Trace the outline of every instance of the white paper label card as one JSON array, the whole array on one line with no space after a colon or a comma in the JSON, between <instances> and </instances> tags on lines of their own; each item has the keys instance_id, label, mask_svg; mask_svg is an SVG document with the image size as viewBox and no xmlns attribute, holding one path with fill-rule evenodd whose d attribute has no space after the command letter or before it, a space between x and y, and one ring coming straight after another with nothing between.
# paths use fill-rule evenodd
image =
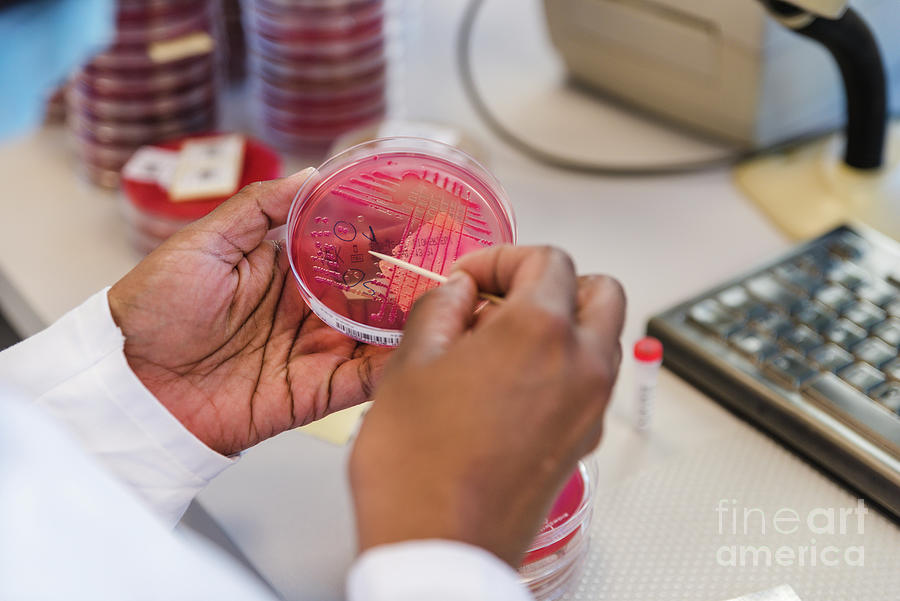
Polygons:
<instances>
[{"instance_id":1,"label":"white paper label card","mask_svg":"<svg viewBox=\"0 0 900 601\"><path fill-rule=\"evenodd\" d=\"M154 63L166 63L181 60L195 56L201 56L211 53L215 46L215 41L210 34L203 32L195 32L174 39L154 42L148 47L148 55Z\"/></svg>"},{"instance_id":2,"label":"white paper label card","mask_svg":"<svg viewBox=\"0 0 900 601\"><path fill-rule=\"evenodd\" d=\"M182 147L173 179L169 188L170 199L174 201L184 201L232 195L237 192L242 177L245 146L243 135L225 135L186 142Z\"/></svg>"},{"instance_id":3,"label":"white paper label card","mask_svg":"<svg viewBox=\"0 0 900 601\"><path fill-rule=\"evenodd\" d=\"M124 179L145 183L157 184L167 190L173 178L179 155L178 151L149 146L145 146L137 150L123 168L122 175Z\"/></svg>"}]
</instances>

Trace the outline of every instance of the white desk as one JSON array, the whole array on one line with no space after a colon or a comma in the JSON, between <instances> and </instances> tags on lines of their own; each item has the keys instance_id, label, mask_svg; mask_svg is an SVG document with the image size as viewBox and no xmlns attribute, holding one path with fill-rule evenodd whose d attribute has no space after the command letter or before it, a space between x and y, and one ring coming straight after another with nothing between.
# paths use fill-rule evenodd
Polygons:
<instances>
[{"instance_id":1,"label":"white desk","mask_svg":"<svg viewBox=\"0 0 900 601\"><path fill-rule=\"evenodd\" d=\"M641 335L649 315L788 248L789 244L733 188L728 170L653 179L607 179L573 175L544 168L510 151L485 132L463 97L453 62L453 41L463 0L422 3L421 27L409 35L405 79L406 116L461 124L480 135L491 154L490 166L513 199L522 244L549 243L563 247L575 257L580 271L614 273L624 284L630 298L623 343L627 347ZM24 335L33 333L127 271L140 258L129 248L113 196L81 182L60 129L48 128L27 139L0 146L0 304ZM347 451L294 431L258 446L208 488L199 500L277 591L290 599L339 599L344 573L354 554L352 515L343 472ZM600 452L601 486L608 488L671 457L685 456L722 436L747 430L745 425L667 371L661 377L654 430L647 436L636 435L630 427L631 365L626 360L608 419L606 436ZM538 3L515 0L519 22L496 23L486 14L489 35L477 37L476 51L490 58L480 76L497 89L512 89L524 72L492 63L510 53L510 39L532 35ZM704 152L703 146L648 127L634 127L631 137L600 140L610 156ZM550 56L538 38L530 49ZM609 121L616 111L595 109ZM509 104L510 113L526 108ZM517 99L507 96L498 101L512 103Z\"/></svg>"}]
</instances>

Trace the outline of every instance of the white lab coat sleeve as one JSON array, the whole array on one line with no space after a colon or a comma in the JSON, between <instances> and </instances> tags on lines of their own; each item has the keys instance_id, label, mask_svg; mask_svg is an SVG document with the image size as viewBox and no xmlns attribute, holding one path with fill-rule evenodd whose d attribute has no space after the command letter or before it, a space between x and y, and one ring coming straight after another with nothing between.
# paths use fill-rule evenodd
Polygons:
<instances>
[{"instance_id":1,"label":"white lab coat sleeve","mask_svg":"<svg viewBox=\"0 0 900 601\"><path fill-rule=\"evenodd\" d=\"M176 420L141 383L128 366L123 352L124 338L111 317L107 299L107 288L45 330L0 354L0 383L32 403L30 411L22 411L0 393L0 532L0 598L31 599L82 598L103 601L107 599L208 599L272 600L271 595L240 567L202 543L170 531L194 496L209 480L233 462L205 446ZM482 601L530 601L512 569L487 551L456 542L433 540L386 545L366 552L355 563L347 579L348 601ZM28 414L31 410L46 414L56 421ZM155 519L146 510L147 504L163 520Z\"/></svg>"},{"instance_id":2,"label":"white lab coat sleeve","mask_svg":"<svg viewBox=\"0 0 900 601\"><path fill-rule=\"evenodd\" d=\"M135 491L171 527L178 521L195 495L214 477L234 461L209 448L184 427L149 391L130 369L124 354L124 337L112 318L107 299L108 288L95 295L42 332L0 353L0 382L18 391L69 428L87 451L101 462L108 471Z\"/></svg>"},{"instance_id":3,"label":"white lab coat sleeve","mask_svg":"<svg viewBox=\"0 0 900 601\"><path fill-rule=\"evenodd\" d=\"M489 552L471 545L445 540L425 540L393 544L373 548L360 556L349 574L347 584L347 601L478 601L482 600L501 601L532 601L532 596L519 581L516 573L511 567Z\"/></svg>"},{"instance_id":4,"label":"white lab coat sleeve","mask_svg":"<svg viewBox=\"0 0 900 601\"><path fill-rule=\"evenodd\" d=\"M32 600L81 599L94 601L143 600L195 601L228 599L236 601L274 601L274 595L241 566L196 536L172 530L153 516L142 501L86 454L71 434L33 405L26 404L0 389L0 533L0 599ZM385 545L366 552L354 565L348 579L348 601L529 601L532 597L518 584L514 570L489 553L466 544L433 540Z\"/></svg>"},{"instance_id":5,"label":"white lab coat sleeve","mask_svg":"<svg viewBox=\"0 0 900 601\"><path fill-rule=\"evenodd\" d=\"M89 600L94 601L200 601L204 600L275 601L271 592L238 563L196 536L169 528L148 510L147 505L82 449L73 432L16 395L0 389L0 577L0 599L23 601Z\"/></svg>"}]
</instances>

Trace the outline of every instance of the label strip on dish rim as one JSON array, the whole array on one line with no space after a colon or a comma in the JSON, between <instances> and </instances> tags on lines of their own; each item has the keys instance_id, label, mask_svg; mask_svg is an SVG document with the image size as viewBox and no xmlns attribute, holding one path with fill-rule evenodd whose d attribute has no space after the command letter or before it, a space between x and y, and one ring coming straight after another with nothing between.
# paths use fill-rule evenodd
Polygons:
<instances>
[{"instance_id":1,"label":"label strip on dish rim","mask_svg":"<svg viewBox=\"0 0 900 601\"><path fill-rule=\"evenodd\" d=\"M367 343L394 347L399 346L403 336L402 332L387 332L383 330L353 323L346 319L336 315L315 297L310 297L307 301L314 313L327 325L348 336Z\"/></svg>"}]
</instances>

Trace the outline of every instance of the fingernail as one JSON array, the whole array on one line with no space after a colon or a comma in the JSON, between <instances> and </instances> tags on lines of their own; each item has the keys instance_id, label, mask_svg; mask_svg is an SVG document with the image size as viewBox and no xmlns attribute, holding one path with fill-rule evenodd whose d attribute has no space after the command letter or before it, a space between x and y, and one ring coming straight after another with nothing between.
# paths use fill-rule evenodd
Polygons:
<instances>
[{"instance_id":1,"label":"fingernail","mask_svg":"<svg viewBox=\"0 0 900 601\"><path fill-rule=\"evenodd\" d=\"M449 274L446 284L450 285L457 286L464 282L468 279L468 275L463 271L454 271Z\"/></svg>"},{"instance_id":2,"label":"fingernail","mask_svg":"<svg viewBox=\"0 0 900 601\"><path fill-rule=\"evenodd\" d=\"M291 179L297 178L298 179L307 179L316 172L316 167L308 167L288 177Z\"/></svg>"}]
</instances>

